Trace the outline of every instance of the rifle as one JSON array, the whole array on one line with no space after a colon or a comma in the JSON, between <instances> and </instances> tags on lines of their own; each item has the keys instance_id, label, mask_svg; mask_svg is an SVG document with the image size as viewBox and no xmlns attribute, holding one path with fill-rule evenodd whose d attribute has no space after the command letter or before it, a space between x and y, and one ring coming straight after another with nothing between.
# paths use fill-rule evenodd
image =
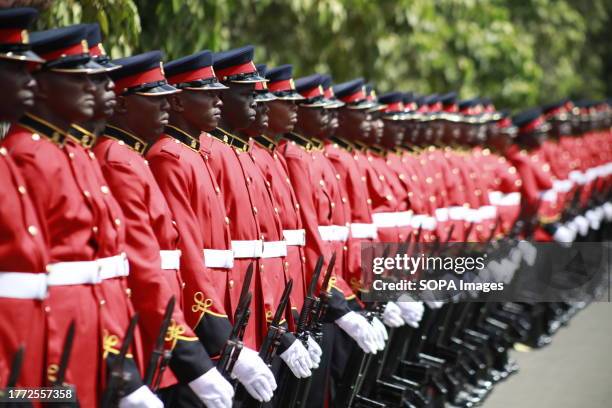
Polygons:
<instances>
[{"instance_id":1,"label":"rifle","mask_svg":"<svg viewBox=\"0 0 612 408\"><path fill-rule=\"evenodd\" d=\"M290 279L286 285L278 305L273 319L269 325L266 337L260 348L259 356L270 368L277 349L280 344L281 338L287 329L281 325L281 320L286 310L289 303L289 296L291 292L294 280ZM234 398L235 402L240 403L240 408L258 408L263 406L263 402L257 401L249 395L243 386L239 385Z\"/></svg>"},{"instance_id":2,"label":"rifle","mask_svg":"<svg viewBox=\"0 0 612 408\"><path fill-rule=\"evenodd\" d=\"M309 326L315 304L318 300L314 294L323 265L324 260L323 256L319 256L312 276L310 282L303 306L300 312L295 335L302 343L306 347L308 347ZM285 380L282 384L282 392L279 393L281 400L279 406L284 407L294 407L302 389L305 380L299 379L287 372L284 374Z\"/></svg>"},{"instance_id":3,"label":"rifle","mask_svg":"<svg viewBox=\"0 0 612 408\"><path fill-rule=\"evenodd\" d=\"M54 387L59 387L63 386L66 372L72 349L73 342L75 333L75 323L74 318L70 324L66 334L64 342L57 375L56 379L53 384Z\"/></svg>"},{"instance_id":4,"label":"rifle","mask_svg":"<svg viewBox=\"0 0 612 408\"><path fill-rule=\"evenodd\" d=\"M229 336L221 352L217 367L221 374L229 377L242 349L242 340L250 315L250 304L252 295L249 291L253 273L253 263L251 262L248 267L242 287L237 307L234 316L234 323Z\"/></svg>"},{"instance_id":5,"label":"rifle","mask_svg":"<svg viewBox=\"0 0 612 408\"><path fill-rule=\"evenodd\" d=\"M151 355L149 361L144 378L144 384L148 386L152 386L155 373L159 364L159 372L154 386L151 390L156 391L163 376L163 373L171 357L171 350L164 350L165 337L170 323L176 300L174 295L170 297L166 306L162 321L156 340L155 346Z\"/></svg>"},{"instance_id":6,"label":"rifle","mask_svg":"<svg viewBox=\"0 0 612 408\"><path fill-rule=\"evenodd\" d=\"M101 408L109 408L118 406L118 401L121 397L123 393L124 384L129 380L130 374L126 372L124 366L127 353L134 337L134 334L138 320L138 313L135 313L131 319L124 338L117 358L114 362L113 366L110 372L110 376L107 387L102 397Z\"/></svg>"},{"instance_id":7,"label":"rifle","mask_svg":"<svg viewBox=\"0 0 612 408\"><path fill-rule=\"evenodd\" d=\"M580 197L583 189L583 185L579 185L574 191L571 200L567 204L564 209L561 216L561 222L564 223L568 221L578 215L579 213Z\"/></svg>"},{"instance_id":8,"label":"rifle","mask_svg":"<svg viewBox=\"0 0 612 408\"><path fill-rule=\"evenodd\" d=\"M327 290L335 264L336 257L336 253L334 252L327 267L319 294L313 303L309 318L302 335L303 339L307 340L309 334L318 344L322 344L322 320L326 313L329 301L331 298L331 291ZM306 401L309 394L312 378L312 376L304 379L298 379L291 375L289 378L289 392L282 394L283 403L277 406L285 408L302 407L306 405ZM311 281L312 293L314 293L314 289L318 280L318 275L315 268L315 274L313 274L313 281Z\"/></svg>"}]
</instances>

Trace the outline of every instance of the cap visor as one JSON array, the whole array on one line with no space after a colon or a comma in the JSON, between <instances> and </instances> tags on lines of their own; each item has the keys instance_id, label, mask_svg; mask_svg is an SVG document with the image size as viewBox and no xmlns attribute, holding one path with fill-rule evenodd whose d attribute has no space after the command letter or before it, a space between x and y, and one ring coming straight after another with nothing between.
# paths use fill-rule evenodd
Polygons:
<instances>
[{"instance_id":1,"label":"cap visor","mask_svg":"<svg viewBox=\"0 0 612 408\"><path fill-rule=\"evenodd\" d=\"M274 94L278 100L282 100L297 101L306 99L302 96L302 95L295 91L290 91L292 92L282 95L280 95Z\"/></svg>"},{"instance_id":2,"label":"cap visor","mask_svg":"<svg viewBox=\"0 0 612 408\"><path fill-rule=\"evenodd\" d=\"M82 63L78 63L72 66L65 67L49 68L50 71L64 73L78 73L95 74L109 71L103 66L94 61L90 60Z\"/></svg>"},{"instance_id":3,"label":"cap visor","mask_svg":"<svg viewBox=\"0 0 612 408\"><path fill-rule=\"evenodd\" d=\"M318 108L326 108L328 107L328 103L325 101L315 101L317 102L305 103L298 103L298 105L303 107Z\"/></svg>"},{"instance_id":4,"label":"cap visor","mask_svg":"<svg viewBox=\"0 0 612 408\"><path fill-rule=\"evenodd\" d=\"M259 102L267 102L279 99L275 96L275 95L269 92L263 92L261 93L256 93L254 97L254 101Z\"/></svg>"},{"instance_id":5,"label":"cap visor","mask_svg":"<svg viewBox=\"0 0 612 408\"><path fill-rule=\"evenodd\" d=\"M16 52L0 53L0 59L6 59L18 61L28 62L41 63L45 63L45 60L40 57L32 51L27 50L27 51Z\"/></svg>"},{"instance_id":6,"label":"cap visor","mask_svg":"<svg viewBox=\"0 0 612 408\"><path fill-rule=\"evenodd\" d=\"M180 89L174 87L168 84L164 84L145 90L147 91L134 92L134 94L145 96L161 96L165 95L174 94L180 92Z\"/></svg>"},{"instance_id":7,"label":"cap visor","mask_svg":"<svg viewBox=\"0 0 612 408\"><path fill-rule=\"evenodd\" d=\"M190 86L188 87L186 86L179 89L199 91L198 90L204 91L211 90L217 90L228 89L228 87L219 82L215 82L213 83L207 84L200 86Z\"/></svg>"},{"instance_id":8,"label":"cap visor","mask_svg":"<svg viewBox=\"0 0 612 408\"><path fill-rule=\"evenodd\" d=\"M355 104L351 104L347 105L347 108L352 109L358 110L365 109L370 109L376 106L377 105L375 102L371 102L366 100L364 100Z\"/></svg>"},{"instance_id":9,"label":"cap visor","mask_svg":"<svg viewBox=\"0 0 612 408\"><path fill-rule=\"evenodd\" d=\"M268 82L268 80L262 77L257 74L254 74L250 76L242 79L228 79L228 82L237 83L253 83Z\"/></svg>"}]
</instances>

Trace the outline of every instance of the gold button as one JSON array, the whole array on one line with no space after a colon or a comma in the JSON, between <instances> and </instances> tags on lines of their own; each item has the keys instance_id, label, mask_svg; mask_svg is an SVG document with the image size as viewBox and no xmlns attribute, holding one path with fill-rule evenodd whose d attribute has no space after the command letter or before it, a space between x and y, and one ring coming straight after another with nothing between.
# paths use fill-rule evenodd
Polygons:
<instances>
[{"instance_id":1,"label":"gold button","mask_svg":"<svg viewBox=\"0 0 612 408\"><path fill-rule=\"evenodd\" d=\"M51 309L51 307L49 306L45 306L44 310L46 313L50 313Z\"/></svg>"},{"instance_id":2,"label":"gold button","mask_svg":"<svg viewBox=\"0 0 612 408\"><path fill-rule=\"evenodd\" d=\"M96 226L92 227L93 234L94 233L98 233L98 228L99 227Z\"/></svg>"},{"instance_id":3,"label":"gold button","mask_svg":"<svg viewBox=\"0 0 612 408\"><path fill-rule=\"evenodd\" d=\"M184 289L186 285L186 283L184 282L182 282L181 287Z\"/></svg>"},{"instance_id":4,"label":"gold button","mask_svg":"<svg viewBox=\"0 0 612 408\"><path fill-rule=\"evenodd\" d=\"M5 156L7 155L7 149L4 147L0 147L0 155Z\"/></svg>"},{"instance_id":5,"label":"gold button","mask_svg":"<svg viewBox=\"0 0 612 408\"><path fill-rule=\"evenodd\" d=\"M542 169L546 172L547 172L551 169L550 168L549 164L544 164L542 167Z\"/></svg>"},{"instance_id":6,"label":"gold button","mask_svg":"<svg viewBox=\"0 0 612 408\"><path fill-rule=\"evenodd\" d=\"M289 178L287 176L286 181L286 182L290 184L291 183Z\"/></svg>"},{"instance_id":7,"label":"gold button","mask_svg":"<svg viewBox=\"0 0 612 408\"><path fill-rule=\"evenodd\" d=\"M220 194L220 189L217 185L217 187L215 187L215 190L217 194Z\"/></svg>"},{"instance_id":8,"label":"gold button","mask_svg":"<svg viewBox=\"0 0 612 408\"><path fill-rule=\"evenodd\" d=\"M385 198L390 201L391 200L394 198L390 195L387 195Z\"/></svg>"},{"instance_id":9,"label":"gold button","mask_svg":"<svg viewBox=\"0 0 612 408\"><path fill-rule=\"evenodd\" d=\"M74 159L75 156L73 152L69 152L68 156L69 156L70 159Z\"/></svg>"},{"instance_id":10,"label":"gold button","mask_svg":"<svg viewBox=\"0 0 612 408\"><path fill-rule=\"evenodd\" d=\"M33 225L30 225L28 228L28 232L33 236L37 235L38 231L37 227Z\"/></svg>"},{"instance_id":11,"label":"gold button","mask_svg":"<svg viewBox=\"0 0 612 408\"><path fill-rule=\"evenodd\" d=\"M341 178L339 174L336 174L336 177L339 181L340 179Z\"/></svg>"},{"instance_id":12,"label":"gold button","mask_svg":"<svg viewBox=\"0 0 612 408\"><path fill-rule=\"evenodd\" d=\"M114 222L116 226L120 226L121 224L121 220L118 218L117 217L114 221Z\"/></svg>"},{"instance_id":13,"label":"gold button","mask_svg":"<svg viewBox=\"0 0 612 408\"><path fill-rule=\"evenodd\" d=\"M95 160L96 159L95 154L91 151L89 151L88 154L91 160Z\"/></svg>"},{"instance_id":14,"label":"gold button","mask_svg":"<svg viewBox=\"0 0 612 408\"><path fill-rule=\"evenodd\" d=\"M298 211L300 208L300 207L299 203L296 203L295 207Z\"/></svg>"},{"instance_id":15,"label":"gold button","mask_svg":"<svg viewBox=\"0 0 612 408\"><path fill-rule=\"evenodd\" d=\"M433 203L433 201L434 203L436 199L435 196L433 196L433 195L429 197L429 201Z\"/></svg>"},{"instance_id":16,"label":"gold button","mask_svg":"<svg viewBox=\"0 0 612 408\"><path fill-rule=\"evenodd\" d=\"M32 140L36 141L40 140L40 135L37 133L33 133L32 136Z\"/></svg>"},{"instance_id":17,"label":"gold button","mask_svg":"<svg viewBox=\"0 0 612 408\"><path fill-rule=\"evenodd\" d=\"M91 195L89 191L88 190L84 190L83 193L84 196L86 197L90 197Z\"/></svg>"},{"instance_id":18,"label":"gold button","mask_svg":"<svg viewBox=\"0 0 612 408\"><path fill-rule=\"evenodd\" d=\"M362 182L365 182L366 181L366 177L364 176L361 177Z\"/></svg>"},{"instance_id":19,"label":"gold button","mask_svg":"<svg viewBox=\"0 0 612 408\"><path fill-rule=\"evenodd\" d=\"M324 180L322 178L319 183L322 188L325 184Z\"/></svg>"},{"instance_id":20,"label":"gold button","mask_svg":"<svg viewBox=\"0 0 612 408\"><path fill-rule=\"evenodd\" d=\"M123 146L125 144L124 141L120 140L119 142L118 140L118 144Z\"/></svg>"},{"instance_id":21,"label":"gold button","mask_svg":"<svg viewBox=\"0 0 612 408\"><path fill-rule=\"evenodd\" d=\"M379 180L384 181L384 179L385 179L383 175L380 175L379 178Z\"/></svg>"},{"instance_id":22,"label":"gold button","mask_svg":"<svg viewBox=\"0 0 612 408\"><path fill-rule=\"evenodd\" d=\"M274 210L276 214L279 214L279 211L277 207L274 207Z\"/></svg>"},{"instance_id":23,"label":"gold button","mask_svg":"<svg viewBox=\"0 0 612 408\"><path fill-rule=\"evenodd\" d=\"M516 180L515 182L515 186L520 187L522 185L522 181L520 180Z\"/></svg>"},{"instance_id":24,"label":"gold button","mask_svg":"<svg viewBox=\"0 0 612 408\"><path fill-rule=\"evenodd\" d=\"M228 225L230 224L230 220L226 215L225 219L225 223Z\"/></svg>"},{"instance_id":25,"label":"gold button","mask_svg":"<svg viewBox=\"0 0 612 408\"><path fill-rule=\"evenodd\" d=\"M104 306L106 302L103 298L102 300L100 300L99 304L100 306Z\"/></svg>"},{"instance_id":26,"label":"gold button","mask_svg":"<svg viewBox=\"0 0 612 408\"><path fill-rule=\"evenodd\" d=\"M415 181L415 183L418 179L419 178L415 175L411 176L412 181Z\"/></svg>"},{"instance_id":27,"label":"gold button","mask_svg":"<svg viewBox=\"0 0 612 408\"><path fill-rule=\"evenodd\" d=\"M348 248L345 244L345 246L343 246L343 250L346 251L348 250Z\"/></svg>"},{"instance_id":28,"label":"gold button","mask_svg":"<svg viewBox=\"0 0 612 408\"><path fill-rule=\"evenodd\" d=\"M509 173L511 174L515 174L517 170L516 169L514 166L511 166L508 170Z\"/></svg>"},{"instance_id":29,"label":"gold button","mask_svg":"<svg viewBox=\"0 0 612 408\"><path fill-rule=\"evenodd\" d=\"M18 192L23 195L25 195L27 191L25 187L26 186L20 185L18 187Z\"/></svg>"},{"instance_id":30,"label":"gold button","mask_svg":"<svg viewBox=\"0 0 612 408\"><path fill-rule=\"evenodd\" d=\"M131 288L126 288L125 291L128 298L132 297L131 296Z\"/></svg>"},{"instance_id":31,"label":"gold button","mask_svg":"<svg viewBox=\"0 0 612 408\"><path fill-rule=\"evenodd\" d=\"M372 201L369 197L367 200L367 203L371 205L372 203Z\"/></svg>"},{"instance_id":32,"label":"gold button","mask_svg":"<svg viewBox=\"0 0 612 408\"><path fill-rule=\"evenodd\" d=\"M453 168L452 171L453 174L458 174L459 172L460 171L456 168Z\"/></svg>"},{"instance_id":33,"label":"gold button","mask_svg":"<svg viewBox=\"0 0 612 408\"><path fill-rule=\"evenodd\" d=\"M432 184L433 180L431 177L427 177L425 181L426 181L427 184Z\"/></svg>"},{"instance_id":34,"label":"gold button","mask_svg":"<svg viewBox=\"0 0 612 408\"><path fill-rule=\"evenodd\" d=\"M331 204L331 208L335 208L335 204L333 201Z\"/></svg>"},{"instance_id":35,"label":"gold button","mask_svg":"<svg viewBox=\"0 0 612 408\"><path fill-rule=\"evenodd\" d=\"M262 263L260 266L260 270L263 271L264 270L264 266Z\"/></svg>"},{"instance_id":36,"label":"gold button","mask_svg":"<svg viewBox=\"0 0 612 408\"><path fill-rule=\"evenodd\" d=\"M258 212L256 207L254 205L252 208L253 213L256 215L257 213Z\"/></svg>"},{"instance_id":37,"label":"gold button","mask_svg":"<svg viewBox=\"0 0 612 408\"><path fill-rule=\"evenodd\" d=\"M109 194L110 190L109 189L106 185L102 185L100 189L103 194Z\"/></svg>"},{"instance_id":38,"label":"gold button","mask_svg":"<svg viewBox=\"0 0 612 408\"><path fill-rule=\"evenodd\" d=\"M229 287L232 288L234 287L234 280L232 280L230 279L228 283L229 283Z\"/></svg>"},{"instance_id":39,"label":"gold button","mask_svg":"<svg viewBox=\"0 0 612 408\"><path fill-rule=\"evenodd\" d=\"M344 203L348 202L347 201L346 197L342 197L342 202Z\"/></svg>"},{"instance_id":40,"label":"gold button","mask_svg":"<svg viewBox=\"0 0 612 408\"><path fill-rule=\"evenodd\" d=\"M289 267L289 262L285 261L284 265L286 269L287 268Z\"/></svg>"}]
</instances>

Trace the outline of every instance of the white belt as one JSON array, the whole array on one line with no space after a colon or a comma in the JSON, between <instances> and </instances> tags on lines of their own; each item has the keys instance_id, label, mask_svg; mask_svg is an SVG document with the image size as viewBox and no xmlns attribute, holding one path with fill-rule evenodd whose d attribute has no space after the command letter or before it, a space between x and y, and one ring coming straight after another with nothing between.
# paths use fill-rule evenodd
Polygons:
<instances>
[{"instance_id":1,"label":"white belt","mask_svg":"<svg viewBox=\"0 0 612 408\"><path fill-rule=\"evenodd\" d=\"M332 225L330 226L319 226L318 229L322 240L327 241L337 241L344 242L348 240L349 231L349 227L345 226Z\"/></svg>"},{"instance_id":2,"label":"white belt","mask_svg":"<svg viewBox=\"0 0 612 408\"><path fill-rule=\"evenodd\" d=\"M305 229L298 229L296 230L283 230L283 236L287 246L305 246L305 240L306 242L305 233Z\"/></svg>"},{"instance_id":3,"label":"white belt","mask_svg":"<svg viewBox=\"0 0 612 408\"><path fill-rule=\"evenodd\" d=\"M160 250L161 266L162 270L176 270L180 269L180 264L181 250Z\"/></svg>"},{"instance_id":4,"label":"white belt","mask_svg":"<svg viewBox=\"0 0 612 408\"><path fill-rule=\"evenodd\" d=\"M244 258L259 258L262 256L263 246L263 240L241 240L237 241L233 240L231 242L233 254L235 259Z\"/></svg>"},{"instance_id":5,"label":"white belt","mask_svg":"<svg viewBox=\"0 0 612 408\"><path fill-rule=\"evenodd\" d=\"M397 227L397 213L373 213L372 216L372 222L373 220L375 225L379 228L384 228Z\"/></svg>"},{"instance_id":6,"label":"white belt","mask_svg":"<svg viewBox=\"0 0 612 408\"><path fill-rule=\"evenodd\" d=\"M261 257L264 258L272 258L283 257L287 255L287 245L285 241L263 241L263 251Z\"/></svg>"},{"instance_id":7,"label":"white belt","mask_svg":"<svg viewBox=\"0 0 612 408\"><path fill-rule=\"evenodd\" d=\"M424 230L430 231L435 230L437 225L436 218L427 215L421 214L413 215L411 224L412 228L417 229L420 227Z\"/></svg>"},{"instance_id":8,"label":"white belt","mask_svg":"<svg viewBox=\"0 0 612 408\"><path fill-rule=\"evenodd\" d=\"M233 250L204 249L203 251L205 266L211 268L225 268L229 269L233 268L234 264L234 254Z\"/></svg>"},{"instance_id":9,"label":"white belt","mask_svg":"<svg viewBox=\"0 0 612 408\"><path fill-rule=\"evenodd\" d=\"M412 211L404 211L402 212L397 212L395 213L396 219L396 226L399 227L410 226L413 213Z\"/></svg>"},{"instance_id":10,"label":"white belt","mask_svg":"<svg viewBox=\"0 0 612 408\"><path fill-rule=\"evenodd\" d=\"M553 190L563 193L570 191L573 186L573 181L569 179L565 179L567 180L554 180L553 183Z\"/></svg>"},{"instance_id":11,"label":"white belt","mask_svg":"<svg viewBox=\"0 0 612 408\"><path fill-rule=\"evenodd\" d=\"M435 217L437 221L444 222L448 221L449 217L449 209L447 208L437 208L435 211Z\"/></svg>"},{"instance_id":12,"label":"white belt","mask_svg":"<svg viewBox=\"0 0 612 408\"><path fill-rule=\"evenodd\" d=\"M557 194L555 190L553 189L548 189L550 190L540 191L539 195L542 201L553 202L555 202L557 198Z\"/></svg>"},{"instance_id":13,"label":"white belt","mask_svg":"<svg viewBox=\"0 0 612 408\"><path fill-rule=\"evenodd\" d=\"M450 219L454 221L461 221L466 219L467 215L467 208L462 206L453 206L448 208L449 212L448 214Z\"/></svg>"},{"instance_id":14,"label":"white belt","mask_svg":"<svg viewBox=\"0 0 612 408\"><path fill-rule=\"evenodd\" d=\"M496 218L497 214L497 210L495 206L491 205L485 205L487 206L482 206L477 210L479 214L479 216L483 219L492 219Z\"/></svg>"},{"instance_id":15,"label":"white belt","mask_svg":"<svg viewBox=\"0 0 612 408\"><path fill-rule=\"evenodd\" d=\"M126 254L122 253L123 254L110 257L97 259L93 261L60 262L48 265L47 269L49 273L48 282L49 286L79 285L88 284L99 284L102 280L129 275L129 267Z\"/></svg>"},{"instance_id":16,"label":"white belt","mask_svg":"<svg viewBox=\"0 0 612 408\"><path fill-rule=\"evenodd\" d=\"M27 299L44 299L47 295L47 273L1 272L0 273L0 298Z\"/></svg>"},{"instance_id":17,"label":"white belt","mask_svg":"<svg viewBox=\"0 0 612 408\"><path fill-rule=\"evenodd\" d=\"M350 228L351 236L354 238L368 238L377 239L377 228L375 224L365 223L351 223Z\"/></svg>"}]
</instances>

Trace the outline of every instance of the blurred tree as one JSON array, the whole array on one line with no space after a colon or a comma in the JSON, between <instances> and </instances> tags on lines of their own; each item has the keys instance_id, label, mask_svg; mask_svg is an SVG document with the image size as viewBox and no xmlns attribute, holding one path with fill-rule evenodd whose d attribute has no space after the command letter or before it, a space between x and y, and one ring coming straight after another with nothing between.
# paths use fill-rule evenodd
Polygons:
<instances>
[{"instance_id":1,"label":"blurred tree","mask_svg":"<svg viewBox=\"0 0 612 408\"><path fill-rule=\"evenodd\" d=\"M156 48L162 49L170 59L204 49L220 50L249 43L257 45L256 59L270 64L293 63L298 76L318 71L331 73L338 82L362 75L383 91L391 89L412 90L423 93L457 90L464 97L487 94L500 106L520 107L557 99L567 95L601 97L612 92L612 52L610 42L612 0L592 0L588 2L560 0L304 0L32 0L20 2L46 8L38 27L49 27L84 21L99 21L107 38L105 42L114 57Z\"/></svg>"}]
</instances>

